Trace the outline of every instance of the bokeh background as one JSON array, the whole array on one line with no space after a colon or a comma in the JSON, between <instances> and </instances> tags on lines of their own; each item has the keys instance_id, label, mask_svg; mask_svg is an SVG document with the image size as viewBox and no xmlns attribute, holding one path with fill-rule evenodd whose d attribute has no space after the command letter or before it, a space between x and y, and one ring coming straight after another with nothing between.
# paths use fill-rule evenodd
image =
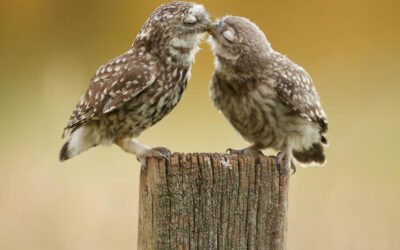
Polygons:
<instances>
[{"instance_id":1,"label":"bokeh background","mask_svg":"<svg viewBox=\"0 0 400 250\"><path fill-rule=\"evenodd\" d=\"M134 156L125 153L115 146L95 148L61 165L57 160L58 152L63 143L60 136L71 112L98 66L127 50L144 22L161 1L116 0L112 1L78 0L63 1L59 0L1 0L0 5L0 205L0 249L60 250L105 249L136 249L138 214L138 195L139 165ZM363 249L400 249L400 169L399 164L400 116L400 2L395 0L279 1L199 0L209 11L213 18L227 14L245 16L256 22L266 34L273 47L307 69L314 81L329 119L329 134L328 163L326 167L301 169L291 178L289 209L288 249ZM165 145L174 151L189 152L222 152L228 147L243 147L245 143L213 107L208 96L208 84L213 71L213 59L208 44L204 43L196 58L188 88L181 102L173 112L158 124L141 135L140 142L153 146Z\"/></svg>"}]
</instances>

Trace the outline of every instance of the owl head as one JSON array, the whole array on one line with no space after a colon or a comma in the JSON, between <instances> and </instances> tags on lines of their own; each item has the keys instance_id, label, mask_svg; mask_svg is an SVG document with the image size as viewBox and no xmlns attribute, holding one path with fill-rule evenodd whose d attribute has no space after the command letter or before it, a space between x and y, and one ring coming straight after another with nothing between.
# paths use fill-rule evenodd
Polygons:
<instances>
[{"instance_id":1,"label":"owl head","mask_svg":"<svg viewBox=\"0 0 400 250\"><path fill-rule=\"evenodd\" d=\"M157 51L157 49L161 51L169 50L171 53L179 56L180 54L184 55L189 54L195 50L196 50L201 34L210 29L212 24L209 18L208 14L203 6L194 3L177 1L164 4L157 8L151 15L143 26L134 43L140 47L146 47L150 50Z\"/></svg>"},{"instance_id":2,"label":"owl head","mask_svg":"<svg viewBox=\"0 0 400 250\"><path fill-rule=\"evenodd\" d=\"M210 35L209 43L210 43L217 61L222 61L226 64L231 65L240 65L246 68L251 68L261 66L263 59L272 49L263 32L258 27L258 26L246 18L233 16L225 16L214 23L209 31Z\"/></svg>"}]
</instances>

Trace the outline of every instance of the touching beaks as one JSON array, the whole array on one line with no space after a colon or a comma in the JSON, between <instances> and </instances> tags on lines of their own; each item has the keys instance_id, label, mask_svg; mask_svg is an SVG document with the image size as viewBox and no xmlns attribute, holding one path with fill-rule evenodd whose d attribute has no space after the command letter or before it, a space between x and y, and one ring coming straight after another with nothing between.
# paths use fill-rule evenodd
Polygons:
<instances>
[{"instance_id":1,"label":"touching beaks","mask_svg":"<svg viewBox=\"0 0 400 250\"><path fill-rule=\"evenodd\" d=\"M211 23L207 24L207 31L211 36L216 37L217 34L216 29L216 25L214 23L210 22Z\"/></svg>"}]
</instances>

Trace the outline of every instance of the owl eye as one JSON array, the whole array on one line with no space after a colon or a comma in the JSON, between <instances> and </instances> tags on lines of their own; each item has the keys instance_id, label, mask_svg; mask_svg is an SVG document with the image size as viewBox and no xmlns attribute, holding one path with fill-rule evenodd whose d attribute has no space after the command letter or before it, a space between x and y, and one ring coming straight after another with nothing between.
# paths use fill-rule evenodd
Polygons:
<instances>
[{"instance_id":1,"label":"owl eye","mask_svg":"<svg viewBox=\"0 0 400 250\"><path fill-rule=\"evenodd\" d=\"M192 15L189 15L185 17L183 21L185 24L195 24L197 22L197 18L196 17Z\"/></svg>"},{"instance_id":2,"label":"owl eye","mask_svg":"<svg viewBox=\"0 0 400 250\"><path fill-rule=\"evenodd\" d=\"M229 41L232 42L234 42L235 38L235 37L234 33L230 30L225 30L223 33L224 38Z\"/></svg>"}]
</instances>

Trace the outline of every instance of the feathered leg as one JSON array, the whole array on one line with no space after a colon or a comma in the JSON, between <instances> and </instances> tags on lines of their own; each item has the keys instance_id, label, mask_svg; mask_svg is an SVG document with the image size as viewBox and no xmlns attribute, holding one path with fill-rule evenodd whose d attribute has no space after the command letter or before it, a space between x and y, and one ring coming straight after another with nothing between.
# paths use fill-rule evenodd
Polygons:
<instances>
[{"instance_id":1,"label":"feathered leg","mask_svg":"<svg viewBox=\"0 0 400 250\"><path fill-rule=\"evenodd\" d=\"M115 143L116 144L122 148L125 152L131 153L137 156L137 159L141 162L142 166L142 169L144 172L147 165L147 161L146 158L149 157L155 157L164 159L168 161L170 159L165 155L171 153L168 149L163 147L151 148L136 141L136 140L128 138L123 138L125 139L116 140Z\"/></svg>"}]
</instances>

